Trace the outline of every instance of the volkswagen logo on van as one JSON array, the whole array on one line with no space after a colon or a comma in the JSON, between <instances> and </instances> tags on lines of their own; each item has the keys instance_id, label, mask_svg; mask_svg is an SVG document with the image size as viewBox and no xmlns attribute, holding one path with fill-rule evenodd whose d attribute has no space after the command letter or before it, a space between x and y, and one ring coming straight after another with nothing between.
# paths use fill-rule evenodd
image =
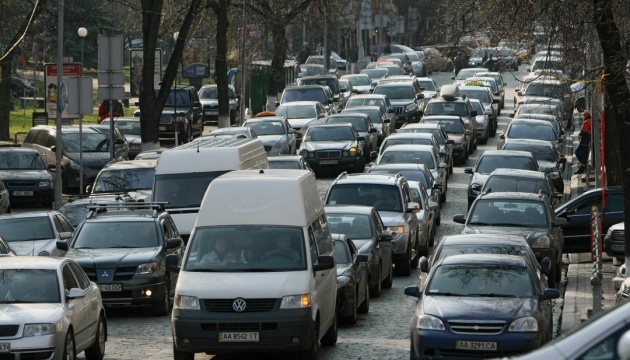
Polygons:
<instances>
[{"instance_id":1,"label":"volkswagen logo on van","mask_svg":"<svg viewBox=\"0 0 630 360\"><path fill-rule=\"evenodd\" d=\"M236 298L238 299L235 299L232 305L234 311L239 312L243 312L246 308L247 305L245 300L241 298Z\"/></svg>"}]
</instances>

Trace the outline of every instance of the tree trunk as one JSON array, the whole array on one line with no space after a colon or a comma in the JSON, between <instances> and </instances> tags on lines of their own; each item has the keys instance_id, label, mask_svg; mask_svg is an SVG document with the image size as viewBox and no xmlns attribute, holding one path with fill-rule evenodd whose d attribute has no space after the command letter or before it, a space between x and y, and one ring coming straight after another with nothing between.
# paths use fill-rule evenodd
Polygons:
<instances>
[{"instance_id":1,"label":"tree trunk","mask_svg":"<svg viewBox=\"0 0 630 360\"><path fill-rule=\"evenodd\" d=\"M622 185L623 179L621 152L617 150L621 148L619 141L619 124L612 109L609 99L606 99L605 118L605 147L606 175L606 182L608 186L613 186Z\"/></svg>"},{"instance_id":2,"label":"tree trunk","mask_svg":"<svg viewBox=\"0 0 630 360\"><path fill-rule=\"evenodd\" d=\"M285 85L284 62L285 64L287 45L288 47L286 36L286 23L274 21L271 25L272 36L274 44L274 51L272 61L272 74L269 86L268 95L274 97L278 97L284 89Z\"/></svg>"},{"instance_id":3,"label":"tree trunk","mask_svg":"<svg viewBox=\"0 0 630 360\"><path fill-rule=\"evenodd\" d=\"M217 50L215 62L215 69L217 76L217 82L219 106L218 127L222 128L231 126L229 108L228 88L227 79L227 33L229 25L228 9L230 0L218 0L217 2L210 5L214 11L217 17L216 42L216 48Z\"/></svg>"},{"instance_id":4,"label":"tree trunk","mask_svg":"<svg viewBox=\"0 0 630 360\"><path fill-rule=\"evenodd\" d=\"M0 119L5 119L0 121L0 139L5 141L10 140L9 126L10 124L10 111L12 106L11 83L11 60L12 56L7 56L0 64L0 72L3 76L0 80L0 99L6 99L9 101L0 101Z\"/></svg>"}]
</instances>

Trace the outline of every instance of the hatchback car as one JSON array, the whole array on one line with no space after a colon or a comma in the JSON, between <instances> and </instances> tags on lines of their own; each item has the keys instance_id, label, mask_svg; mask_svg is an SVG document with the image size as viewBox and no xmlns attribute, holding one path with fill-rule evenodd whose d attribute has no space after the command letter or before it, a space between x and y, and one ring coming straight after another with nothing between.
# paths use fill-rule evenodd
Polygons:
<instances>
[{"instance_id":1,"label":"hatchback car","mask_svg":"<svg viewBox=\"0 0 630 360\"><path fill-rule=\"evenodd\" d=\"M328 170L337 171L346 171L363 172L365 168L364 138L360 136L352 124L339 124L317 125L309 127L301 144L298 150L298 154L304 157L309 164L316 172Z\"/></svg>"},{"instance_id":2,"label":"hatchback car","mask_svg":"<svg viewBox=\"0 0 630 360\"><path fill-rule=\"evenodd\" d=\"M130 118L116 117L114 123L116 127L124 136L127 142L128 146L128 158L132 160L141 152L141 146L142 142L141 137L140 118ZM109 126L109 118L107 118L101 122L101 125Z\"/></svg>"},{"instance_id":3,"label":"hatchback car","mask_svg":"<svg viewBox=\"0 0 630 360\"><path fill-rule=\"evenodd\" d=\"M558 202L562 197L562 193L554 192L554 186L546 174L541 171L523 170L504 168L498 168L491 172L480 191L480 193L491 192L523 192L535 194L541 193L548 197L555 208Z\"/></svg>"},{"instance_id":4,"label":"hatchback car","mask_svg":"<svg viewBox=\"0 0 630 360\"><path fill-rule=\"evenodd\" d=\"M56 211L37 211L24 213L0 216L0 235L8 242L11 247L18 255L59 256L63 256L64 252L57 249L55 243L58 240L69 239L73 236L74 228L64 215Z\"/></svg>"},{"instance_id":5,"label":"hatchback car","mask_svg":"<svg viewBox=\"0 0 630 360\"><path fill-rule=\"evenodd\" d=\"M399 129L397 133L430 133L434 135L439 145L439 151L440 157L448 166L449 175L453 173L453 148L454 140L449 138L449 136L442 125L438 124L421 122L417 124L407 124Z\"/></svg>"},{"instance_id":6,"label":"hatchback car","mask_svg":"<svg viewBox=\"0 0 630 360\"><path fill-rule=\"evenodd\" d=\"M378 148L378 142L377 129L373 124L371 119L368 115L361 113L354 113L335 114L327 118L324 123L327 124L338 124L349 123L353 125L360 137L364 138L363 146L364 144L363 152L366 158L366 162L369 162L370 158L370 153Z\"/></svg>"},{"instance_id":7,"label":"hatchback car","mask_svg":"<svg viewBox=\"0 0 630 360\"><path fill-rule=\"evenodd\" d=\"M97 176L93 186L89 185L86 190L92 197L96 197L108 194L126 193L132 198L136 200L145 200L150 198L151 196L157 160L134 160L111 163L101 170Z\"/></svg>"},{"instance_id":8,"label":"hatchback car","mask_svg":"<svg viewBox=\"0 0 630 360\"><path fill-rule=\"evenodd\" d=\"M380 147L384 139L388 137L391 133L390 120L381 110L378 106L358 106L354 107L348 107L341 112L342 114L353 113L361 113L369 116L372 122L372 126L376 128L377 140L377 145L376 149Z\"/></svg>"},{"instance_id":9,"label":"hatchback car","mask_svg":"<svg viewBox=\"0 0 630 360\"><path fill-rule=\"evenodd\" d=\"M24 202L31 203L39 203L48 208L54 200L54 195L53 178L47 170L47 167L43 160L41 155L34 149L19 148L0 148L0 180L3 184L0 189L0 213L6 213L10 212L11 204Z\"/></svg>"},{"instance_id":10,"label":"hatchback car","mask_svg":"<svg viewBox=\"0 0 630 360\"><path fill-rule=\"evenodd\" d=\"M357 313L366 314L369 312L370 300L367 263L369 256L365 254L360 254L351 239L344 234L339 234L333 233L332 238L334 242L334 253L337 270L337 296L336 303L338 320L342 323L353 324L357 323Z\"/></svg>"},{"instance_id":11,"label":"hatchback car","mask_svg":"<svg viewBox=\"0 0 630 360\"><path fill-rule=\"evenodd\" d=\"M464 164L470 155L474 150L474 142L475 134L472 128L459 116L439 115L434 116L424 116L421 121L422 123L433 124L437 124L442 126L448 135L449 139L453 140L452 149L453 147L453 157L457 159L459 164Z\"/></svg>"},{"instance_id":12,"label":"hatchback car","mask_svg":"<svg viewBox=\"0 0 630 360\"><path fill-rule=\"evenodd\" d=\"M564 182L563 175L566 163L566 159L564 156L558 155L560 151L556 147L554 143L542 140L522 139L512 139L503 145L503 150L509 150L528 151L532 153L536 159L540 170L545 173L553 184L555 189L560 193L564 193Z\"/></svg>"},{"instance_id":13,"label":"hatchback car","mask_svg":"<svg viewBox=\"0 0 630 360\"><path fill-rule=\"evenodd\" d=\"M268 155L282 155L295 154L296 150L296 131L292 128L284 117L274 116L264 117L251 118L244 122L242 126L252 128L256 134L257 138L261 140Z\"/></svg>"},{"instance_id":14,"label":"hatchback car","mask_svg":"<svg viewBox=\"0 0 630 360\"><path fill-rule=\"evenodd\" d=\"M557 289L546 289L541 286L536 272L522 256L498 254L466 254L448 256L434 266L428 275L426 287L421 291L418 286L407 287L404 294L420 298L411 320L410 338L411 342L411 359L422 359L435 356L444 357L474 356L488 358L525 353L538 348L551 340L553 335L552 300L560 296Z\"/></svg>"},{"instance_id":15,"label":"hatchback car","mask_svg":"<svg viewBox=\"0 0 630 360\"><path fill-rule=\"evenodd\" d=\"M392 241L393 237L391 233L385 230L385 227L378 212L372 206L346 205L326 205L325 210L332 233L343 233L351 239L358 250L358 253L367 255L369 292L371 297L381 297L382 288L391 288L393 283Z\"/></svg>"},{"instance_id":16,"label":"hatchback car","mask_svg":"<svg viewBox=\"0 0 630 360\"><path fill-rule=\"evenodd\" d=\"M84 352L86 360L102 360L105 355L105 343L107 339L107 324L100 292L97 286L89 280L85 273L74 261L64 258L20 256L22 257L3 257L0 263L0 276L3 280L0 287L0 311L3 315L0 319L0 327L2 331L2 357L9 359L76 359L78 354Z\"/></svg>"}]
</instances>

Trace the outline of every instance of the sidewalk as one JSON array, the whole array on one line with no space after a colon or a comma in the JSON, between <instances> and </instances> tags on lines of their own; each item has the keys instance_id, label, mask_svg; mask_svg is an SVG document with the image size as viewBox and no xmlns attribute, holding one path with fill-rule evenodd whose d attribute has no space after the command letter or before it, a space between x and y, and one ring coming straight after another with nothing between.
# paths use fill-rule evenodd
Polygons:
<instances>
[{"instance_id":1,"label":"sidewalk","mask_svg":"<svg viewBox=\"0 0 630 360\"><path fill-rule=\"evenodd\" d=\"M590 253L564 255L568 263L564 288L564 300L556 301L562 308L562 314L560 318L560 334L564 334L580 327L581 323L591 317L593 309L593 289L591 282L594 266L592 262ZM577 146L580 127L582 119L579 115L574 117L574 132L566 135L567 152L567 167L565 181L571 186L566 186L565 196L566 200L572 199L585 191L586 184L580 180L583 176L573 174L579 164L573 164L573 149ZM612 282L618 267L613 265L609 258L603 256L607 261L602 262L602 306L603 310L609 309L615 305L615 298L616 290Z\"/></svg>"}]
</instances>

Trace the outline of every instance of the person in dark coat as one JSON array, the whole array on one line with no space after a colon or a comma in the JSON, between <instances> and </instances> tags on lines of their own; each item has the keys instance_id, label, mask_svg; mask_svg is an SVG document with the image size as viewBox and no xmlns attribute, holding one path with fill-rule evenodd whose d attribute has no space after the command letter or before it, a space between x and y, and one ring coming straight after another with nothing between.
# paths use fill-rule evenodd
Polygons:
<instances>
[{"instance_id":1,"label":"person in dark coat","mask_svg":"<svg viewBox=\"0 0 630 360\"><path fill-rule=\"evenodd\" d=\"M589 110L584 110L583 115L584 119L579 136L579 144L575 151L576 158L577 158L580 164L578 170L573 174L583 174L586 172L586 168L590 151L590 144L591 138L592 124L591 115Z\"/></svg>"}]
</instances>

